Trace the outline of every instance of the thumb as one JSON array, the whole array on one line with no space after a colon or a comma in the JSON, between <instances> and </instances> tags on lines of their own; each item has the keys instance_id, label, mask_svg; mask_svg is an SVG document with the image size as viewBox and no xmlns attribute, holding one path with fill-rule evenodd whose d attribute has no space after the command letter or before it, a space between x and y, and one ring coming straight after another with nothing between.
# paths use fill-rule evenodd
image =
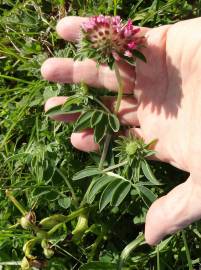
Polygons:
<instances>
[{"instance_id":1,"label":"thumb","mask_svg":"<svg viewBox=\"0 0 201 270\"><path fill-rule=\"evenodd\" d=\"M176 187L165 196L161 197L153 203L148 211L146 219L145 230L145 238L147 243L151 245L155 245L164 237L169 234L171 234L183 228L192 223L192 222L201 218L201 206L200 202L201 194L201 186L199 182L193 181L191 175L186 182L181 184Z\"/></svg>"}]
</instances>

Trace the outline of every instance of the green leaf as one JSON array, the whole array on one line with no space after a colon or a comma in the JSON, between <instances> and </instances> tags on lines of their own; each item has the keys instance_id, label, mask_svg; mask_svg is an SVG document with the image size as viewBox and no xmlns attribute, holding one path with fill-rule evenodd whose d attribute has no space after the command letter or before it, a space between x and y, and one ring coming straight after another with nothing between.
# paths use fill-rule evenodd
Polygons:
<instances>
[{"instance_id":1,"label":"green leaf","mask_svg":"<svg viewBox=\"0 0 201 270\"><path fill-rule=\"evenodd\" d=\"M58 204L63 208L66 209L70 207L71 203L71 199L68 197L64 197L58 200Z\"/></svg>"},{"instance_id":2,"label":"green leaf","mask_svg":"<svg viewBox=\"0 0 201 270\"><path fill-rule=\"evenodd\" d=\"M149 150L150 150L150 148L154 147L156 144L158 140L159 139L153 139L153 140L146 144L145 143L145 148Z\"/></svg>"},{"instance_id":3,"label":"green leaf","mask_svg":"<svg viewBox=\"0 0 201 270\"><path fill-rule=\"evenodd\" d=\"M139 190L151 203L155 201L157 197L151 190L146 187L141 185L137 185L137 187Z\"/></svg>"},{"instance_id":4,"label":"green leaf","mask_svg":"<svg viewBox=\"0 0 201 270\"><path fill-rule=\"evenodd\" d=\"M75 105L70 107L68 111L63 109L62 105L57 105L59 106L56 106L48 110L46 113L47 116L55 116L59 115L63 114L62 115L82 112L84 110L79 106Z\"/></svg>"},{"instance_id":5,"label":"green leaf","mask_svg":"<svg viewBox=\"0 0 201 270\"><path fill-rule=\"evenodd\" d=\"M61 111L62 105L57 105L59 106L56 106L52 108L49 109L45 114L48 116L57 115L61 114Z\"/></svg>"},{"instance_id":6,"label":"green leaf","mask_svg":"<svg viewBox=\"0 0 201 270\"><path fill-rule=\"evenodd\" d=\"M113 195L118 187L120 185L117 185L123 181L119 179L117 179L108 185L107 186L102 193L101 196L99 203L99 208L101 212L112 200Z\"/></svg>"},{"instance_id":7,"label":"green leaf","mask_svg":"<svg viewBox=\"0 0 201 270\"><path fill-rule=\"evenodd\" d=\"M92 117L91 116L91 121L90 122L92 127L96 126L101 120L104 114L102 111L96 111L98 110L94 111Z\"/></svg>"},{"instance_id":8,"label":"green leaf","mask_svg":"<svg viewBox=\"0 0 201 270\"><path fill-rule=\"evenodd\" d=\"M74 180L78 180L88 177L100 174L102 174L102 171L97 168L91 167L87 167L89 168L86 168L83 170L75 174L72 179Z\"/></svg>"},{"instance_id":9,"label":"green leaf","mask_svg":"<svg viewBox=\"0 0 201 270\"><path fill-rule=\"evenodd\" d=\"M104 123L106 122L101 121L101 123L99 123L99 124L95 126L94 131L94 138L96 143L100 143L104 136L105 136L107 129L107 124Z\"/></svg>"},{"instance_id":10,"label":"green leaf","mask_svg":"<svg viewBox=\"0 0 201 270\"><path fill-rule=\"evenodd\" d=\"M146 160L142 160L141 163L141 167L144 174L147 179L152 183L156 185L161 185L161 184L155 177L149 165Z\"/></svg>"},{"instance_id":11,"label":"green leaf","mask_svg":"<svg viewBox=\"0 0 201 270\"><path fill-rule=\"evenodd\" d=\"M144 156L145 158L155 155L157 152L153 150L145 150L145 155Z\"/></svg>"},{"instance_id":12,"label":"green leaf","mask_svg":"<svg viewBox=\"0 0 201 270\"><path fill-rule=\"evenodd\" d=\"M117 269L117 265L113 263L103 262L90 262L80 267L79 270L115 270Z\"/></svg>"},{"instance_id":13,"label":"green leaf","mask_svg":"<svg viewBox=\"0 0 201 270\"><path fill-rule=\"evenodd\" d=\"M90 189L87 195L88 195L87 198L88 203L90 203L90 204L94 201L95 197L98 193L102 191L103 188L111 182L113 182L116 178L111 176L105 175L101 176L103 177L98 178Z\"/></svg>"},{"instance_id":14,"label":"green leaf","mask_svg":"<svg viewBox=\"0 0 201 270\"><path fill-rule=\"evenodd\" d=\"M111 128L114 132L118 132L120 127L120 123L119 120L116 115L112 114L108 114L108 118L109 124Z\"/></svg>"},{"instance_id":15,"label":"green leaf","mask_svg":"<svg viewBox=\"0 0 201 270\"><path fill-rule=\"evenodd\" d=\"M74 95L75 96L68 97L66 101L63 105L62 108L64 111L70 107L72 107L70 106L74 104L79 105L81 102L82 104L83 98L84 97Z\"/></svg>"},{"instance_id":16,"label":"green leaf","mask_svg":"<svg viewBox=\"0 0 201 270\"><path fill-rule=\"evenodd\" d=\"M75 128L74 131L79 131L90 127L90 120L93 114L93 111L89 110L91 111L87 111L82 114L81 115L78 119L75 124Z\"/></svg>"},{"instance_id":17,"label":"green leaf","mask_svg":"<svg viewBox=\"0 0 201 270\"><path fill-rule=\"evenodd\" d=\"M138 50L134 50L133 53L134 56L139 59L146 63L147 62L145 56L139 51Z\"/></svg>"},{"instance_id":18,"label":"green leaf","mask_svg":"<svg viewBox=\"0 0 201 270\"><path fill-rule=\"evenodd\" d=\"M121 182L114 194L112 200L112 205L117 207L118 206L121 204L129 192L131 188L131 184L129 182L121 181Z\"/></svg>"},{"instance_id":19,"label":"green leaf","mask_svg":"<svg viewBox=\"0 0 201 270\"><path fill-rule=\"evenodd\" d=\"M168 247L169 242L172 240L173 236L171 236L166 239L162 241L158 244L158 248L160 252L161 251L167 247Z\"/></svg>"}]
</instances>

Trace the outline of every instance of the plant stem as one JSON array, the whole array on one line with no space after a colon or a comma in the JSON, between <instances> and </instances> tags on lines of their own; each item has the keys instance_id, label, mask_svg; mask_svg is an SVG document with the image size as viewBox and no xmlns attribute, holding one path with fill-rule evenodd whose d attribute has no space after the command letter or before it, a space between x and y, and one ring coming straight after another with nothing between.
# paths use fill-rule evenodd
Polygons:
<instances>
[{"instance_id":1,"label":"plant stem","mask_svg":"<svg viewBox=\"0 0 201 270\"><path fill-rule=\"evenodd\" d=\"M121 78L118 66L116 62L114 62L114 67L116 76L118 83L118 94L116 103L114 111L114 114L118 115L117 114L119 110L120 105L123 94L123 85L122 78ZM111 138L111 134L107 134L106 137L103 150L101 157L100 163L99 164L99 168L102 169L103 167L104 162L107 154L109 145Z\"/></svg>"},{"instance_id":2,"label":"plant stem","mask_svg":"<svg viewBox=\"0 0 201 270\"><path fill-rule=\"evenodd\" d=\"M111 134L107 134L106 137L104 144L103 151L101 155L101 158L99 164L99 169L102 169L103 167L104 162L106 158L109 146L109 145L111 138Z\"/></svg>"},{"instance_id":3,"label":"plant stem","mask_svg":"<svg viewBox=\"0 0 201 270\"><path fill-rule=\"evenodd\" d=\"M56 167L55 168L55 169L58 173L64 180L70 191L71 192L74 204L74 205L77 209L79 205L77 197L72 186L66 177L62 172L61 170Z\"/></svg>"},{"instance_id":4,"label":"plant stem","mask_svg":"<svg viewBox=\"0 0 201 270\"><path fill-rule=\"evenodd\" d=\"M56 232L59 228L63 226L63 223L58 223L60 224L56 224L52 229L48 231L47 236L49 237Z\"/></svg>"},{"instance_id":5,"label":"plant stem","mask_svg":"<svg viewBox=\"0 0 201 270\"><path fill-rule=\"evenodd\" d=\"M98 103L103 109L109 113L111 113L109 109L98 99L95 97L93 97L94 101Z\"/></svg>"},{"instance_id":6,"label":"plant stem","mask_svg":"<svg viewBox=\"0 0 201 270\"><path fill-rule=\"evenodd\" d=\"M114 65L115 73L118 83L118 94L116 103L114 111L114 114L118 115L117 114L119 110L120 105L123 94L123 85L122 78L121 78L118 66L116 62L114 62ZM100 161L99 166L100 169L104 168L103 167L104 162L107 154L109 145L111 138L111 134L107 134L106 137L103 150ZM115 1L116 3L117 5L117 1Z\"/></svg>"},{"instance_id":7,"label":"plant stem","mask_svg":"<svg viewBox=\"0 0 201 270\"><path fill-rule=\"evenodd\" d=\"M118 266L118 270L121 270L123 266L123 265L133 250L139 246L140 245L144 243L145 243L144 240L144 235L142 234L140 234L137 238L127 245L123 250L121 254L120 259Z\"/></svg>"},{"instance_id":8,"label":"plant stem","mask_svg":"<svg viewBox=\"0 0 201 270\"><path fill-rule=\"evenodd\" d=\"M157 270L160 270L160 257L159 246L158 244L156 248L157 250Z\"/></svg>"},{"instance_id":9,"label":"plant stem","mask_svg":"<svg viewBox=\"0 0 201 270\"><path fill-rule=\"evenodd\" d=\"M95 241L91 246L91 251L89 255L88 262L92 261L94 258L96 254L97 249L100 244L104 238L105 234L105 231L103 232L97 237Z\"/></svg>"},{"instance_id":10,"label":"plant stem","mask_svg":"<svg viewBox=\"0 0 201 270\"><path fill-rule=\"evenodd\" d=\"M16 207L22 214L24 217L27 213L27 212L23 206L18 202L11 192L12 191L6 190L6 195L12 202Z\"/></svg>"},{"instance_id":11,"label":"plant stem","mask_svg":"<svg viewBox=\"0 0 201 270\"><path fill-rule=\"evenodd\" d=\"M103 172L107 172L115 169L125 165L129 162L128 161L124 161L118 164L116 164L107 168L103 170Z\"/></svg>"},{"instance_id":12,"label":"plant stem","mask_svg":"<svg viewBox=\"0 0 201 270\"><path fill-rule=\"evenodd\" d=\"M88 208L86 206L85 208L81 208L73 212L67 216L66 217L63 221L55 225L52 229L48 231L48 236L49 236L54 233L57 229L59 229L62 224L65 223L66 223L76 218L85 213L85 212Z\"/></svg>"},{"instance_id":13,"label":"plant stem","mask_svg":"<svg viewBox=\"0 0 201 270\"><path fill-rule=\"evenodd\" d=\"M117 14L117 4L118 0L113 0L114 6L114 16L118 15Z\"/></svg>"},{"instance_id":14,"label":"plant stem","mask_svg":"<svg viewBox=\"0 0 201 270\"><path fill-rule=\"evenodd\" d=\"M191 259L189 250L186 238L185 232L186 231L182 230L182 236L185 248L186 254L187 259L188 263L189 270L193 270L192 260Z\"/></svg>"},{"instance_id":15,"label":"plant stem","mask_svg":"<svg viewBox=\"0 0 201 270\"><path fill-rule=\"evenodd\" d=\"M118 94L116 103L114 111L115 114L117 114L119 110L121 101L122 100L123 92L123 83L119 70L118 66L116 62L114 62L114 67L115 73L118 83Z\"/></svg>"}]
</instances>

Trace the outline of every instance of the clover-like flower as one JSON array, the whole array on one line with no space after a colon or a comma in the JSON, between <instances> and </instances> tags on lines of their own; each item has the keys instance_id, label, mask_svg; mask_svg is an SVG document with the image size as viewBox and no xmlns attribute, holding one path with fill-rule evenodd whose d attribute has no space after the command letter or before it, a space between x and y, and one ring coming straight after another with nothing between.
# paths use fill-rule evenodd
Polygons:
<instances>
[{"instance_id":1,"label":"clover-like flower","mask_svg":"<svg viewBox=\"0 0 201 270\"><path fill-rule=\"evenodd\" d=\"M112 17L101 15L97 16L93 16L87 21L82 24L82 33L79 45L79 51L77 57L78 58L82 59L86 57L95 59L99 63L107 63L111 68L115 60L119 60L122 58L130 63L134 63L136 57L142 58L142 60L145 60L144 56L138 51L139 47L143 45L143 38L135 35L140 31L140 28L133 26L132 22L130 19L124 24L119 16Z\"/></svg>"}]
</instances>

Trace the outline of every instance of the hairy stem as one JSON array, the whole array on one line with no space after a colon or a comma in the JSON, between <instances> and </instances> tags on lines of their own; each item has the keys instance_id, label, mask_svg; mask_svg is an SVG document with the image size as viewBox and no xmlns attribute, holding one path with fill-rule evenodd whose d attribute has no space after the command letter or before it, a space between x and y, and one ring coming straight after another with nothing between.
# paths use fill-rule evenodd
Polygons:
<instances>
[{"instance_id":1,"label":"hairy stem","mask_svg":"<svg viewBox=\"0 0 201 270\"><path fill-rule=\"evenodd\" d=\"M95 97L93 97L94 101L100 105L103 109L109 113L112 113L110 111L100 100Z\"/></svg>"},{"instance_id":2,"label":"hairy stem","mask_svg":"<svg viewBox=\"0 0 201 270\"><path fill-rule=\"evenodd\" d=\"M66 217L62 222L55 225L52 229L48 231L48 236L49 236L54 233L57 229L59 229L62 224L65 223L66 223L76 218L85 213L88 208L81 208L73 212L67 216Z\"/></svg>"},{"instance_id":3,"label":"hairy stem","mask_svg":"<svg viewBox=\"0 0 201 270\"><path fill-rule=\"evenodd\" d=\"M157 270L160 270L160 255L159 246L158 244L156 250L157 248Z\"/></svg>"},{"instance_id":4,"label":"hairy stem","mask_svg":"<svg viewBox=\"0 0 201 270\"><path fill-rule=\"evenodd\" d=\"M116 113L116 116L119 110L121 101L123 94L123 84L122 80L117 63L115 61L114 66L115 73L118 83L118 94L116 103L114 111L115 115ZM99 164L99 168L102 169L103 167L104 162L107 155L109 145L111 138L111 134L107 134L106 137L103 150L101 157L100 163Z\"/></svg>"},{"instance_id":5,"label":"hairy stem","mask_svg":"<svg viewBox=\"0 0 201 270\"><path fill-rule=\"evenodd\" d=\"M94 243L93 243L91 247L91 251L89 255L88 260L89 262L93 260L96 254L97 249L100 244L104 238L105 234L105 232L102 232L97 238Z\"/></svg>"},{"instance_id":6,"label":"hairy stem","mask_svg":"<svg viewBox=\"0 0 201 270\"><path fill-rule=\"evenodd\" d=\"M107 134L106 137L104 144L103 150L100 161L99 165L99 169L102 169L103 167L104 162L106 158L109 146L109 145L111 138L111 134Z\"/></svg>"},{"instance_id":7,"label":"hairy stem","mask_svg":"<svg viewBox=\"0 0 201 270\"><path fill-rule=\"evenodd\" d=\"M75 207L78 208L79 205L77 197L74 190L72 186L68 180L62 172L61 170L56 167L55 168L55 169L58 173L64 180L72 195L73 202Z\"/></svg>"},{"instance_id":8,"label":"hairy stem","mask_svg":"<svg viewBox=\"0 0 201 270\"><path fill-rule=\"evenodd\" d=\"M118 0L113 0L114 6L114 16L118 15L117 14L117 6Z\"/></svg>"},{"instance_id":9,"label":"hairy stem","mask_svg":"<svg viewBox=\"0 0 201 270\"><path fill-rule=\"evenodd\" d=\"M27 213L27 212L23 206L19 203L13 195L11 191L7 190L6 191L6 195L12 202L16 207L22 214L24 217Z\"/></svg>"},{"instance_id":10,"label":"hairy stem","mask_svg":"<svg viewBox=\"0 0 201 270\"><path fill-rule=\"evenodd\" d=\"M103 172L107 172L115 169L125 165L129 162L127 161L123 161L123 162L116 164L107 168L103 170Z\"/></svg>"},{"instance_id":11,"label":"hairy stem","mask_svg":"<svg viewBox=\"0 0 201 270\"><path fill-rule=\"evenodd\" d=\"M114 67L115 73L118 83L118 94L116 103L114 111L115 114L117 114L119 110L121 101L122 100L123 92L123 83L119 70L118 66L116 62L114 62Z\"/></svg>"}]
</instances>

